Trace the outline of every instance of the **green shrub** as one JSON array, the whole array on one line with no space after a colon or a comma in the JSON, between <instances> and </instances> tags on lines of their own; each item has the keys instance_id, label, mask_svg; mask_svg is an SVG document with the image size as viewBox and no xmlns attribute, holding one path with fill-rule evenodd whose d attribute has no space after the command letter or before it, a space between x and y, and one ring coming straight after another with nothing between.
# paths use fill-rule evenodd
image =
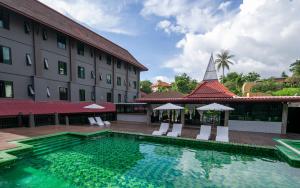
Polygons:
<instances>
[{"instance_id":1,"label":"green shrub","mask_svg":"<svg viewBox=\"0 0 300 188\"><path fill-rule=\"evenodd\" d=\"M277 96L300 96L300 88L284 88L281 90L277 90L279 91L272 92L272 95Z\"/></svg>"}]
</instances>

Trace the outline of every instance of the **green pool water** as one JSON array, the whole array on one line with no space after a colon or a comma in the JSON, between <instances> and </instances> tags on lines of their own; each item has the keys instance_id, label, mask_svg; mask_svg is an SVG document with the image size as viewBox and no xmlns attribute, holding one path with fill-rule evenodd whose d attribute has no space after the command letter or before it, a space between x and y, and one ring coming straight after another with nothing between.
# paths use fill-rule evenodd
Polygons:
<instances>
[{"instance_id":1,"label":"green pool water","mask_svg":"<svg viewBox=\"0 0 300 188\"><path fill-rule=\"evenodd\" d=\"M181 188L186 187L240 187L299 187L300 183L300 169L291 167L287 163L279 161L275 159L239 154L235 154L204 149L196 149L171 145L159 144L140 140L133 137L129 137L107 136L105 137L87 140L80 143L80 144L46 154L27 158L17 161L13 166L0 169L0 187L7 188L14 187L27 188L53 188L110 187L177 187Z\"/></svg>"}]
</instances>

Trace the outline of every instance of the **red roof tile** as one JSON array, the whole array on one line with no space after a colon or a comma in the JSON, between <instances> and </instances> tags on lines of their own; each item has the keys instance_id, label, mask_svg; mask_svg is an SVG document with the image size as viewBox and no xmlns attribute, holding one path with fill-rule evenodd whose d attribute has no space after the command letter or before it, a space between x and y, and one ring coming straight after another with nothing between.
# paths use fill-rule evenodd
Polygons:
<instances>
[{"instance_id":1,"label":"red roof tile","mask_svg":"<svg viewBox=\"0 0 300 188\"><path fill-rule=\"evenodd\" d=\"M169 102L174 103L186 103L184 104L191 103L202 103L221 102L229 102L227 103L236 102L244 103L253 102L300 102L300 96L263 96L261 97L232 97L224 98L226 97L218 98L189 98L185 97L181 98L144 98L136 99L136 102L155 103L165 103Z\"/></svg>"},{"instance_id":2,"label":"red roof tile","mask_svg":"<svg viewBox=\"0 0 300 188\"><path fill-rule=\"evenodd\" d=\"M186 98L225 98L237 96L235 94L231 92L223 85L217 80L210 80L208 81L202 81L199 85L193 92L186 96Z\"/></svg>"},{"instance_id":3,"label":"red roof tile","mask_svg":"<svg viewBox=\"0 0 300 188\"><path fill-rule=\"evenodd\" d=\"M1 0L0 5L25 16L31 19L61 32L76 39L86 43L90 45L114 56L118 58L128 62L138 67L144 71L148 70L145 66L138 62L127 50L123 48L83 26L63 15L49 7L35 0Z\"/></svg>"},{"instance_id":4,"label":"red roof tile","mask_svg":"<svg viewBox=\"0 0 300 188\"><path fill-rule=\"evenodd\" d=\"M21 113L24 115L28 115L29 113L41 115L42 114L51 114L56 113L65 114L82 113L86 113L109 112L115 112L116 108L114 104L112 103L102 103L98 105L100 105L106 108L102 109L86 109L82 107L89 105L94 103L90 102L75 102L55 101L51 101L35 102L31 100L26 100L6 99L2 99L4 100L0 100L0 116L12 116L19 115L17 114Z\"/></svg>"}]
</instances>

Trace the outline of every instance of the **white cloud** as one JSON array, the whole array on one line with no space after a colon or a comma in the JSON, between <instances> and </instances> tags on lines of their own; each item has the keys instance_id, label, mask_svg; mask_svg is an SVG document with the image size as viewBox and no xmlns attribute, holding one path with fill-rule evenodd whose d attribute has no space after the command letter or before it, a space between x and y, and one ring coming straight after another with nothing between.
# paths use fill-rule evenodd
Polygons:
<instances>
[{"instance_id":1,"label":"white cloud","mask_svg":"<svg viewBox=\"0 0 300 188\"><path fill-rule=\"evenodd\" d=\"M176 47L181 49L181 53L172 58L165 63L165 67L171 68L177 73L187 72L195 78L202 79L211 52L217 52L223 49L229 49L235 56L234 61L236 62L232 67L232 71L238 71L246 73L252 71L256 71L265 76L279 76L282 71L287 71L290 63L299 58L300 40L299 34L300 26L300 12L298 9L300 6L300 1L280 0L244 0L238 10L229 10L230 4L213 5L203 4L196 6L193 3L187 2L183 6L180 2L181 10L170 7L170 11L163 14L160 12L162 8L156 9L153 4L149 10L146 2L142 12L162 17L163 19L167 18L170 23L164 27L159 27L168 32L175 32L169 27L173 25L184 28L184 37L177 43ZM185 7L191 7L191 3L194 7L186 11ZM225 14L220 13L216 13L216 8ZM169 20L175 20L173 23ZM153 2L156 0L148 0Z\"/></svg>"},{"instance_id":2,"label":"white cloud","mask_svg":"<svg viewBox=\"0 0 300 188\"><path fill-rule=\"evenodd\" d=\"M120 15L120 11L122 10L122 6L126 6L126 4L119 3L117 7L109 4L104 1L73 0L72 1L66 0L38 0L59 12L89 27L94 28L98 30L115 33L128 35L132 35L133 33L127 29L122 26L122 22L124 21Z\"/></svg>"}]
</instances>

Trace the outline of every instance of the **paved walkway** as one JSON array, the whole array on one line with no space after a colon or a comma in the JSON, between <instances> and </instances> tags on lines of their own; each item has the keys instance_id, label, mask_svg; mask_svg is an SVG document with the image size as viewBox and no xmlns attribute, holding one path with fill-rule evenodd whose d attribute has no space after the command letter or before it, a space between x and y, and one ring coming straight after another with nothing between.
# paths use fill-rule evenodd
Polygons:
<instances>
[{"instance_id":1,"label":"paved walkway","mask_svg":"<svg viewBox=\"0 0 300 188\"><path fill-rule=\"evenodd\" d=\"M24 128L26 127L18 128L0 129L0 150L16 147L15 145L9 142L9 141L21 139L25 138L50 134L61 132L94 132L103 129L99 127L85 125L83 126L55 126L44 126L33 128ZM288 134L284 135L276 134L258 133L248 132L230 131L229 136L231 142L238 143L253 144L258 145L273 146L276 144L273 140L273 138L281 138L300 139L300 134ZM147 125L140 123L118 122L113 122L111 128L113 130L120 131L135 132L147 134L151 134L155 130L159 129L158 125L147 126ZM189 138L196 138L196 136L199 132L199 128L184 128L182 132L182 137ZM212 131L211 140L215 140L215 134L216 130L214 128Z\"/></svg>"}]
</instances>

